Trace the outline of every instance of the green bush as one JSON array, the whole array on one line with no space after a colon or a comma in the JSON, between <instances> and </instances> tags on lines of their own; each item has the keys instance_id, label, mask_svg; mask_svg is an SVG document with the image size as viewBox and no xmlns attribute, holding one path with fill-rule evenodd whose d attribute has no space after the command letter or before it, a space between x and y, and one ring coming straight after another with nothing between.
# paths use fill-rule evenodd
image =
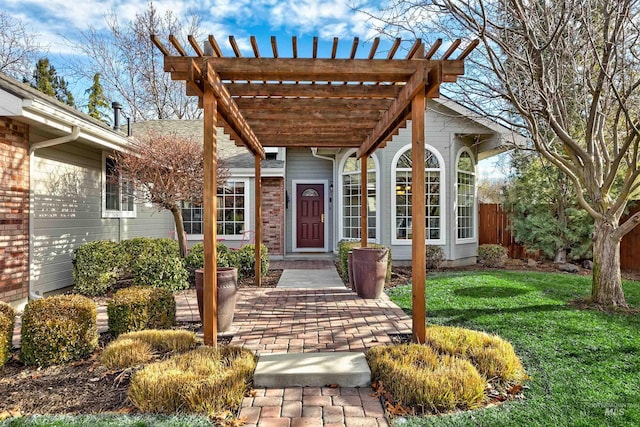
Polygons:
<instances>
[{"instance_id":1,"label":"green bush","mask_svg":"<svg viewBox=\"0 0 640 427\"><path fill-rule=\"evenodd\" d=\"M507 249L501 245L491 244L485 244L479 246L478 251L478 257L480 262L484 265L488 267L499 267L503 266L507 258Z\"/></svg>"},{"instance_id":2,"label":"green bush","mask_svg":"<svg viewBox=\"0 0 640 427\"><path fill-rule=\"evenodd\" d=\"M0 366L3 366L10 358L11 354L15 317L15 313L12 307L8 304L0 301Z\"/></svg>"},{"instance_id":3,"label":"green bush","mask_svg":"<svg viewBox=\"0 0 640 427\"><path fill-rule=\"evenodd\" d=\"M61 295L42 299L30 301L25 308L22 318L21 338L22 342L21 360L28 365L48 366L86 358L95 350L98 344L96 304L88 298L78 295Z\"/></svg>"},{"instance_id":4,"label":"green bush","mask_svg":"<svg viewBox=\"0 0 640 427\"><path fill-rule=\"evenodd\" d=\"M236 267L238 270L238 279L255 276L255 244L248 244L235 251L232 259L233 263L230 267ZM263 243L261 246L260 258L261 262L261 275L266 276L268 272L269 262L268 249Z\"/></svg>"},{"instance_id":5,"label":"green bush","mask_svg":"<svg viewBox=\"0 0 640 427\"><path fill-rule=\"evenodd\" d=\"M186 289L189 287L187 270L185 268L185 264L182 258L173 256L151 255L138 260L136 264L133 280L134 285L139 286L148 286L166 289L172 291Z\"/></svg>"},{"instance_id":6,"label":"green bush","mask_svg":"<svg viewBox=\"0 0 640 427\"><path fill-rule=\"evenodd\" d=\"M139 237L125 240L120 243L123 254L126 271L129 275L135 275L140 266L141 262L150 257L159 257L163 258L170 257L180 257L179 248L177 241L167 238L154 238Z\"/></svg>"},{"instance_id":7,"label":"green bush","mask_svg":"<svg viewBox=\"0 0 640 427\"><path fill-rule=\"evenodd\" d=\"M240 405L250 383L256 363L255 357L251 351L237 347L221 347L215 348L203 346L189 352L161 362L151 364L133 375L128 393L129 398L136 408L142 412L161 413L185 412L190 413L201 413L213 416L223 411L236 410Z\"/></svg>"},{"instance_id":8,"label":"green bush","mask_svg":"<svg viewBox=\"0 0 640 427\"><path fill-rule=\"evenodd\" d=\"M347 281L348 277L348 254L353 248L360 247L361 243L359 241L341 240L338 244L338 266L339 272L343 279L343 280ZM388 262L386 278L387 283L390 280L392 271L392 257L390 248L389 247L388 256ZM384 245L373 243L368 243L368 247L379 248L384 247Z\"/></svg>"},{"instance_id":9,"label":"green bush","mask_svg":"<svg viewBox=\"0 0 640 427\"><path fill-rule=\"evenodd\" d=\"M453 356L439 354L428 346L417 344L406 344L402 345L373 347L366 355L372 374L372 380L380 381L396 402L417 408L422 412L435 413L457 409L472 409L479 406L484 401L486 382L470 362Z\"/></svg>"},{"instance_id":10,"label":"green bush","mask_svg":"<svg viewBox=\"0 0 640 427\"><path fill-rule=\"evenodd\" d=\"M168 329L176 324L176 305L174 297L171 291L162 288L140 287L134 286L129 288L122 289L116 292L107 307L108 317L108 328L110 333L115 336L127 332L148 329Z\"/></svg>"},{"instance_id":11,"label":"green bush","mask_svg":"<svg viewBox=\"0 0 640 427\"><path fill-rule=\"evenodd\" d=\"M110 289L116 282L121 272L123 264L123 253L118 243L111 241L102 240L85 243L74 251L73 266L74 291L81 294L93 296L102 295Z\"/></svg>"},{"instance_id":12,"label":"green bush","mask_svg":"<svg viewBox=\"0 0 640 427\"><path fill-rule=\"evenodd\" d=\"M441 264L444 259L444 252L442 248L438 246L426 245L426 269L437 269Z\"/></svg>"},{"instance_id":13,"label":"green bush","mask_svg":"<svg viewBox=\"0 0 640 427\"><path fill-rule=\"evenodd\" d=\"M196 244L189 250L189 254L185 258L186 269L189 275L188 279L190 284L195 284L195 270L200 269L204 267L204 245L202 242ZM217 243L217 267L232 267L235 263L235 259L234 255L235 251L230 250L224 243Z\"/></svg>"}]
</instances>

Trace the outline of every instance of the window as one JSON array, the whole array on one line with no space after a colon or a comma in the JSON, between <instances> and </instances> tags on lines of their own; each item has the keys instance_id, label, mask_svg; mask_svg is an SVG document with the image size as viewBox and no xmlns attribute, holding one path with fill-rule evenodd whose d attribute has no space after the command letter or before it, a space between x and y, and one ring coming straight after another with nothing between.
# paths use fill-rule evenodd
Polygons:
<instances>
[{"instance_id":1,"label":"window","mask_svg":"<svg viewBox=\"0 0 640 427\"><path fill-rule=\"evenodd\" d=\"M392 176L393 188L395 195L392 199L392 214L395 218L392 222L393 231L393 243L408 244L412 241L412 177L411 170L412 166L411 151L411 145L406 145L404 149L399 151L393 164ZM427 242L431 244L445 244L443 207L444 205L444 195L441 189L444 179L443 159L435 149L426 145L425 154L425 183L426 213L425 228Z\"/></svg>"},{"instance_id":2,"label":"window","mask_svg":"<svg viewBox=\"0 0 640 427\"><path fill-rule=\"evenodd\" d=\"M135 217L136 213L136 207L134 201L134 184L132 180L128 179L120 174L117 169L115 160L105 154L103 157L103 217Z\"/></svg>"},{"instance_id":3,"label":"window","mask_svg":"<svg viewBox=\"0 0 640 427\"><path fill-rule=\"evenodd\" d=\"M354 152L345 159L341 171L341 204L340 208L342 213L340 216L341 222L341 234L340 239L360 239L361 178L361 161L356 158L356 153ZM368 239L377 240L377 193L377 160L375 156L370 158L367 163L367 195Z\"/></svg>"},{"instance_id":4,"label":"window","mask_svg":"<svg viewBox=\"0 0 640 427\"><path fill-rule=\"evenodd\" d=\"M457 239L471 239L475 238L475 177L474 161L470 153L463 149L459 155L457 163L457 182L456 219Z\"/></svg>"},{"instance_id":5,"label":"window","mask_svg":"<svg viewBox=\"0 0 640 427\"><path fill-rule=\"evenodd\" d=\"M217 195L217 234L221 236L241 239L244 232L248 230L248 180L227 180L225 186L218 188ZM202 235L204 231L203 218L203 210L202 206L192 204L188 202L183 202L182 212L185 230L188 235Z\"/></svg>"}]
</instances>

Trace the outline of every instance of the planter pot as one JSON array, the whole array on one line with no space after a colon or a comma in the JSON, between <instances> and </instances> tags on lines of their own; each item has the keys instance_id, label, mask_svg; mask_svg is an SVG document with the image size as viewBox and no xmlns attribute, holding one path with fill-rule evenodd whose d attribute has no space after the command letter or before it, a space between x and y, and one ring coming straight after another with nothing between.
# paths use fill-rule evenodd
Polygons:
<instances>
[{"instance_id":1,"label":"planter pot","mask_svg":"<svg viewBox=\"0 0 640 427\"><path fill-rule=\"evenodd\" d=\"M361 297L367 299L375 299L379 298L383 291L386 277L388 258L388 248L354 248L352 256L353 266L353 277L355 282L357 294Z\"/></svg>"},{"instance_id":2,"label":"planter pot","mask_svg":"<svg viewBox=\"0 0 640 427\"><path fill-rule=\"evenodd\" d=\"M356 286L354 281L353 272L353 259L352 261L353 256L353 252L349 250L348 255L348 280L352 290L356 292Z\"/></svg>"},{"instance_id":3,"label":"planter pot","mask_svg":"<svg viewBox=\"0 0 640 427\"><path fill-rule=\"evenodd\" d=\"M237 290L237 268L227 267L217 267L217 326L218 332L223 332L228 330L231 326L233 320L236 302ZM196 289L198 308L201 320L203 320L203 283L204 269L198 269L195 271L196 281Z\"/></svg>"}]
</instances>

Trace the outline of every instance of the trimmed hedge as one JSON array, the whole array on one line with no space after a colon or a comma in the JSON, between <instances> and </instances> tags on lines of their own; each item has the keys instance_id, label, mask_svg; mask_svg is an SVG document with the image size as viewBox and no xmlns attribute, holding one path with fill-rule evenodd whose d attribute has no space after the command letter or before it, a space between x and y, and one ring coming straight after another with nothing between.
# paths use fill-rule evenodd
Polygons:
<instances>
[{"instance_id":1,"label":"trimmed hedge","mask_svg":"<svg viewBox=\"0 0 640 427\"><path fill-rule=\"evenodd\" d=\"M25 308L22 318L22 343L21 360L28 365L48 366L86 358L97 348L98 342L96 304L88 298L78 295L61 295L42 299L30 301Z\"/></svg>"},{"instance_id":2,"label":"trimmed hedge","mask_svg":"<svg viewBox=\"0 0 640 427\"><path fill-rule=\"evenodd\" d=\"M14 324L15 322L15 312L11 306L4 302L0 301L0 366L2 366L8 361L11 356L12 345Z\"/></svg>"},{"instance_id":3,"label":"trimmed hedge","mask_svg":"<svg viewBox=\"0 0 640 427\"><path fill-rule=\"evenodd\" d=\"M127 332L148 329L168 329L176 324L176 304L172 292L166 289L134 286L117 291L107 305L108 319L108 331L115 336Z\"/></svg>"},{"instance_id":4,"label":"trimmed hedge","mask_svg":"<svg viewBox=\"0 0 640 427\"><path fill-rule=\"evenodd\" d=\"M360 247L360 241L341 240L338 244L338 269L340 274L346 282L348 276L348 254L353 248ZM388 247L388 262L386 278L387 283L390 280L392 271L392 260L391 249ZM368 247L379 248L385 247L386 246L374 243L368 243Z\"/></svg>"},{"instance_id":5,"label":"trimmed hedge","mask_svg":"<svg viewBox=\"0 0 640 427\"><path fill-rule=\"evenodd\" d=\"M119 244L114 241L94 241L86 243L74 250L73 265L74 291L83 295L95 296L103 294L113 287L122 272L122 268L124 260L123 253Z\"/></svg>"},{"instance_id":6,"label":"trimmed hedge","mask_svg":"<svg viewBox=\"0 0 640 427\"><path fill-rule=\"evenodd\" d=\"M484 265L488 267L502 267L507 259L507 249L501 245L493 244L485 244L479 246L478 251L478 257L480 262Z\"/></svg>"},{"instance_id":7,"label":"trimmed hedge","mask_svg":"<svg viewBox=\"0 0 640 427\"><path fill-rule=\"evenodd\" d=\"M222 243L218 243L216 248L217 252L217 267L234 267L238 269L238 279L255 276L255 244L250 244L246 245L239 249L231 249ZM191 248L189 253L185 259L186 263L186 267L189 273L189 279L191 283L195 283L195 270L204 267L204 247L203 243L198 243ZM268 248L263 244L261 247L261 275L264 276L268 275L269 262Z\"/></svg>"}]
</instances>

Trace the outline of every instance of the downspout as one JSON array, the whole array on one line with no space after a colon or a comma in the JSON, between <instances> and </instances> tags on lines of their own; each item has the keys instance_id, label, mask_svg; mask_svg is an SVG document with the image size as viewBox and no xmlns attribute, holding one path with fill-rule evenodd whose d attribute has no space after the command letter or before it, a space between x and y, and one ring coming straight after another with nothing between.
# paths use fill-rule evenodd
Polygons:
<instances>
[{"instance_id":1,"label":"downspout","mask_svg":"<svg viewBox=\"0 0 640 427\"><path fill-rule=\"evenodd\" d=\"M72 130L71 134L56 138L39 142L38 143L30 144L29 155L29 256L28 254L29 262L28 300L31 300L44 298L41 294L34 291L33 292L31 280L31 269L33 253L34 231L34 201L35 197L32 184L34 159L36 150L70 142L77 140L80 134L80 128L77 126L72 126Z\"/></svg>"},{"instance_id":2,"label":"downspout","mask_svg":"<svg viewBox=\"0 0 640 427\"><path fill-rule=\"evenodd\" d=\"M332 169L333 185L329 186L333 188L333 190L330 189L331 193L330 198L332 201L330 208L332 209L332 220L333 228L332 226L333 236L333 248L331 248L331 252L334 252L336 245L337 236L336 231L337 217L336 219L337 211L334 207L335 205L335 198L333 192L335 191L336 179L336 166L335 168L336 159L335 158L319 155L317 153L318 147L311 147L311 152L313 157L325 160L332 161Z\"/></svg>"}]
</instances>

